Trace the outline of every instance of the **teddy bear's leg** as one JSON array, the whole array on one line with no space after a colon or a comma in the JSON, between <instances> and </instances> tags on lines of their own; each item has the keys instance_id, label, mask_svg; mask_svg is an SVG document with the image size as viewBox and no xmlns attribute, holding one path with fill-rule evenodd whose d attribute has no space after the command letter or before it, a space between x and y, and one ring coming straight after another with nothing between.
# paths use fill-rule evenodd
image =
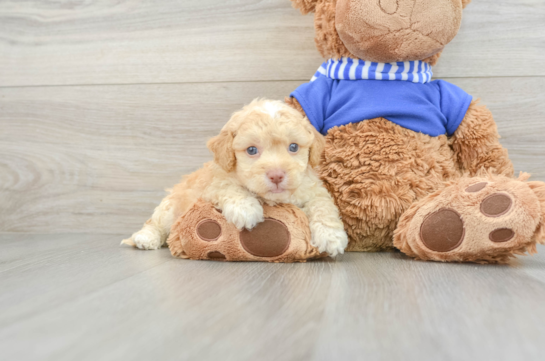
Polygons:
<instances>
[{"instance_id":1,"label":"teddy bear's leg","mask_svg":"<svg viewBox=\"0 0 545 361\"><path fill-rule=\"evenodd\" d=\"M503 263L518 254L536 253L535 243L545 243L545 182L526 182L528 174L522 174L518 179L487 173L476 177L465 177L450 185L414 203L401 217L394 235L394 245L404 253L416 259L453 262Z\"/></svg>"},{"instance_id":2,"label":"teddy bear's leg","mask_svg":"<svg viewBox=\"0 0 545 361\"><path fill-rule=\"evenodd\" d=\"M473 101L470 106L463 120L451 139L454 158L462 171L474 176L480 171L484 169L492 173L513 176L514 172L512 163L509 158L507 150L500 144L500 137L498 133L496 124L490 111L484 105L478 105L478 101Z\"/></svg>"},{"instance_id":3,"label":"teddy bear's leg","mask_svg":"<svg viewBox=\"0 0 545 361\"><path fill-rule=\"evenodd\" d=\"M240 230L233 224L227 221L223 213L212 204L199 199L190 209L173 224L168 241L171 253L176 257L201 260L240 261L289 262L304 262L311 259L324 257L328 254L320 254L319 250L311 245L311 234L309 226L309 221L302 210L292 205L263 206L264 220L251 230Z\"/></svg>"}]
</instances>

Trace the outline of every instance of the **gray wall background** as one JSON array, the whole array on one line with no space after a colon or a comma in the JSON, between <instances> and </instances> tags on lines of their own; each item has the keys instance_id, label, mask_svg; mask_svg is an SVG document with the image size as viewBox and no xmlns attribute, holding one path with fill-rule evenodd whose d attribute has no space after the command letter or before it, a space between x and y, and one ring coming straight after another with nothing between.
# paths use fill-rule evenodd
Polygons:
<instances>
[{"instance_id":1,"label":"gray wall background","mask_svg":"<svg viewBox=\"0 0 545 361\"><path fill-rule=\"evenodd\" d=\"M205 145L207 139L216 134L232 112L256 97L282 98L311 77L322 61L314 45L313 17L300 15L287 0L81 1L28 1L4 0L0 2L0 232L65 233L129 233L137 229L164 195L163 189L175 184L182 174L193 171L210 158ZM466 9L462 28L457 38L447 48L438 66L434 68L435 76L455 83L483 101L491 108L517 170L532 172L536 179L545 179L545 0L476 0Z\"/></svg>"}]
</instances>

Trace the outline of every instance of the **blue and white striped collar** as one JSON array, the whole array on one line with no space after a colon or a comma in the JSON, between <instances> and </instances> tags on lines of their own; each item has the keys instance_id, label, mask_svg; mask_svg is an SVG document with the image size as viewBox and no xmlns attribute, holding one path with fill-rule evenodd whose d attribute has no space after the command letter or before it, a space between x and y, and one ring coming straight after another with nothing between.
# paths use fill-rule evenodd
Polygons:
<instances>
[{"instance_id":1,"label":"blue and white striped collar","mask_svg":"<svg viewBox=\"0 0 545 361\"><path fill-rule=\"evenodd\" d=\"M311 80L312 82L323 75L332 79L351 80L391 80L406 81L425 84L431 81L433 74L431 66L427 63L420 61L412 61L389 63L379 63L344 57L339 60L330 59L322 64Z\"/></svg>"}]
</instances>

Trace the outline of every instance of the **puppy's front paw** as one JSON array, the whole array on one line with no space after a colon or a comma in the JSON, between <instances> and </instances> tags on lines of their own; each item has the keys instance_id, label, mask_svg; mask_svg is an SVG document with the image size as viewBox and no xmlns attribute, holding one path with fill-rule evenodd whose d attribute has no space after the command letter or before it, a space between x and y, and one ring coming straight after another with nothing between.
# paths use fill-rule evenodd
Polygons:
<instances>
[{"instance_id":1,"label":"puppy's front paw","mask_svg":"<svg viewBox=\"0 0 545 361\"><path fill-rule=\"evenodd\" d=\"M227 221L234 224L239 230L245 228L249 230L255 227L258 223L263 222L264 218L263 213L263 207L256 198L246 198L245 199L234 201L228 201L223 205L222 212Z\"/></svg>"},{"instance_id":2,"label":"puppy's front paw","mask_svg":"<svg viewBox=\"0 0 545 361\"><path fill-rule=\"evenodd\" d=\"M140 249L151 250L155 250L161 248L164 242L160 233L144 229L138 232L137 232L131 236L131 238L122 242L126 244L133 245Z\"/></svg>"},{"instance_id":3,"label":"puppy's front paw","mask_svg":"<svg viewBox=\"0 0 545 361\"><path fill-rule=\"evenodd\" d=\"M348 238L344 229L332 228L325 226L321 223L314 223L310 225L312 236L311 245L317 248L321 252L327 252L330 256L334 257L339 254L343 254L345 249L348 244Z\"/></svg>"}]
</instances>

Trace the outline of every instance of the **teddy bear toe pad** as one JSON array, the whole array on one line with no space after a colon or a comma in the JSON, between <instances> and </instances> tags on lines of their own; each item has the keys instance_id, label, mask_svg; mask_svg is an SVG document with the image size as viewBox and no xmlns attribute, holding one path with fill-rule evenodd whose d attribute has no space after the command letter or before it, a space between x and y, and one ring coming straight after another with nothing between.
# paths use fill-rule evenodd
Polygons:
<instances>
[{"instance_id":1,"label":"teddy bear toe pad","mask_svg":"<svg viewBox=\"0 0 545 361\"><path fill-rule=\"evenodd\" d=\"M206 219L197 224L196 231L199 238L205 241L211 242L215 241L220 237L222 232L221 227L219 223L213 220Z\"/></svg>"},{"instance_id":2,"label":"teddy bear toe pad","mask_svg":"<svg viewBox=\"0 0 545 361\"><path fill-rule=\"evenodd\" d=\"M525 182L501 176L490 176L491 179L462 178L459 182L425 198L411 207L401 218L395 237L395 246L412 257L425 260L490 263L504 263L516 254L531 253L535 250L534 235L540 221L540 207L538 198Z\"/></svg>"},{"instance_id":3,"label":"teddy bear toe pad","mask_svg":"<svg viewBox=\"0 0 545 361\"><path fill-rule=\"evenodd\" d=\"M212 251L207 254L207 258L211 260L224 260L226 259L225 255L224 255L220 252L216 251Z\"/></svg>"},{"instance_id":4,"label":"teddy bear toe pad","mask_svg":"<svg viewBox=\"0 0 545 361\"><path fill-rule=\"evenodd\" d=\"M265 221L257 225L251 230L245 230L239 231L234 225L227 222L221 213L209 203L198 201L189 211L177 220L172 227L168 243L172 254L177 257L201 260L232 261L300 262L326 256L310 245L310 231L306 215L297 207L290 205L279 205L275 207L264 205L264 211Z\"/></svg>"},{"instance_id":5,"label":"teddy bear toe pad","mask_svg":"<svg viewBox=\"0 0 545 361\"><path fill-rule=\"evenodd\" d=\"M466 192L471 193L479 192L481 190L485 188L488 183L489 182L481 182L470 186L465 190Z\"/></svg>"},{"instance_id":6,"label":"teddy bear toe pad","mask_svg":"<svg viewBox=\"0 0 545 361\"><path fill-rule=\"evenodd\" d=\"M511 197L506 194L498 193L494 193L482 201L480 208L481 212L486 216L491 217L499 217L509 212L510 209L513 203Z\"/></svg>"},{"instance_id":7,"label":"teddy bear toe pad","mask_svg":"<svg viewBox=\"0 0 545 361\"><path fill-rule=\"evenodd\" d=\"M515 235L515 233L512 229L506 228L502 228L491 232L489 236L490 240L493 242L498 242L498 243L510 241Z\"/></svg>"}]
</instances>

